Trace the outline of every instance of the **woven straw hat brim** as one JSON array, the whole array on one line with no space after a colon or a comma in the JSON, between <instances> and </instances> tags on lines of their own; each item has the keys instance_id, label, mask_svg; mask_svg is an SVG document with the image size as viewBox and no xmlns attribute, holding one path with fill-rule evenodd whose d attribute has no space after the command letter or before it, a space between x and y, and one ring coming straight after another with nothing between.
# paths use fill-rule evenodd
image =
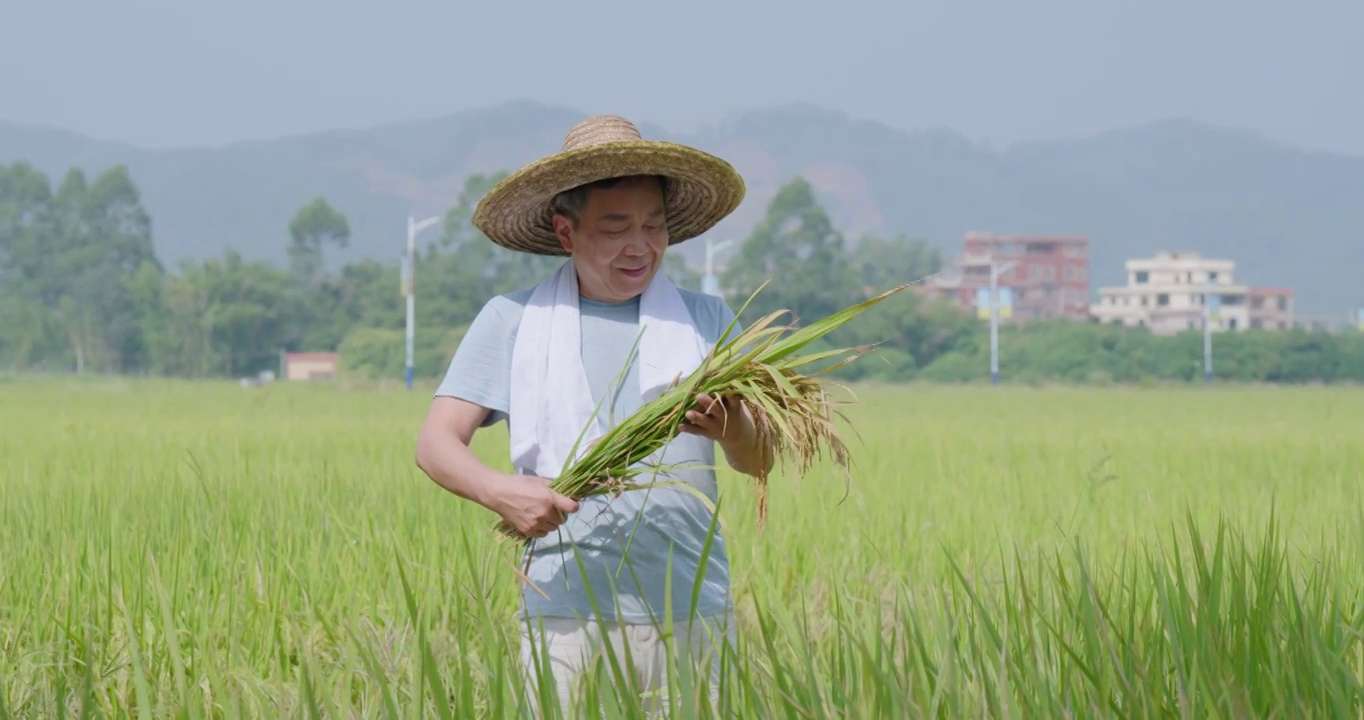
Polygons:
<instances>
[{"instance_id":1,"label":"woven straw hat brim","mask_svg":"<svg viewBox=\"0 0 1364 720\"><path fill-rule=\"evenodd\" d=\"M493 242L513 250L542 255L567 256L553 229L551 200L556 194L597 180L634 175L659 175L668 177L665 210L670 246L705 233L738 207L747 191L741 176L729 163L702 150L666 141L634 140L597 145L563 152L527 165L498 183L478 204L471 222Z\"/></svg>"}]
</instances>

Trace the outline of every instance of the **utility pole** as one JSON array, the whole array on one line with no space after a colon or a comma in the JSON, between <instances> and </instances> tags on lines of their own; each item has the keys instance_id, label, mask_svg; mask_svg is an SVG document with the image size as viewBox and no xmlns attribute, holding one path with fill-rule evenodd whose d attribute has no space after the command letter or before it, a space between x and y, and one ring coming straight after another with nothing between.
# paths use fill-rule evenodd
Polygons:
<instances>
[{"instance_id":1,"label":"utility pole","mask_svg":"<svg viewBox=\"0 0 1364 720\"><path fill-rule=\"evenodd\" d=\"M405 385L408 390L413 389L414 373L415 284L415 238L418 233L440 221L440 216L429 217L418 222L410 214L407 219L406 260L403 270L403 289L406 300L405 350L406 354L405 375Z\"/></svg>"},{"instance_id":2,"label":"utility pole","mask_svg":"<svg viewBox=\"0 0 1364 720\"><path fill-rule=\"evenodd\" d=\"M990 372L992 385L997 385L999 377L998 364L998 332L999 310L999 298L998 277L1013 268L1017 263L1011 262L1000 264L993 257L990 262L990 333L991 359Z\"/></svg>"},{"instance_id":3,"label":"utility pole","mask_svg":"<svg viewBox=\"0 0 1364 720\"><path fill-rule=\"evenodd\" d=\"M1205 277L1204 285L1203 308L1204 342L1204 376L1205 384L1211 383L1212 377L1212 286L1210 278Z\"/></svg>"},{"instance_id":4,"label":"utility pole","mask_svg":"<svg viewBox=\"0 0 1364 720\"><path fill-rule=\"evenodd\" d=\"M730 239L722 240L717 242L707 239L705 245L705 259L704 274L702 282L702 292L714 296L720 296L718 281L714 271L714 256L731 244L734 240Z\"/></svg>"}]
</instances>

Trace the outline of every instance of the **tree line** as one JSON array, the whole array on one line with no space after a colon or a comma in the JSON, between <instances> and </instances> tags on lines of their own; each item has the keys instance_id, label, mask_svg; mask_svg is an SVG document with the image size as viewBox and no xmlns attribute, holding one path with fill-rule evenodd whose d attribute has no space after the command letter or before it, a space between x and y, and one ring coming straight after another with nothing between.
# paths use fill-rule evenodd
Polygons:
<instances>
[{"instance_id":1,"label":"tree line","mask_svg":"<svg viewBox=\"0 0 1364 720\"><path fill-rule=\"evenodd\" d=\"M345 247L352 234L345 214L319 196L303 206L280 231L287 265L245 258L229 247L220 256L167 268L152 249L153 222L126 167L115 166L91 178L75 167L56 183L23 162L0 167L0 369L13 372L98 373L187 377L243 377L278 368L280 351L340 351L344 372L371 378L403 376L405 311L399 263L363 259L328 272L327 250ZM764 218L731 253L719 278L724 295L736 309L766 282L742 318L749 321L776 309L788 309L796 319L823 317L872 294L934 274L944 266L941 254L924 241L903 236L847 238L833 223L808 183L796 176L769 201ZM417 289L415 371L419 377L439 377L467 325L490 296L532 285L561 260L511 253L488 242L469 222L475 204L505 173L471 176L444 217L440 236L420 244L412 280ZM1001 378L1021 382L1132 382L1201 379L1203 358L1201 332L1161 338L1141 329L1060 320L1003 326L1000 335ZM839 371L843 380L971 382L988 378L989 346L986 326L968 310L907 292L882 304L827 338L835 346L878 344L878 353ZM1214 369L1217 379L1284 383L1364 381L1364 333L1255 330L1215 336ZM668 255L667 272L679 285L699 291L702 277L675 252Z\"/></svg>"}]
</instances>

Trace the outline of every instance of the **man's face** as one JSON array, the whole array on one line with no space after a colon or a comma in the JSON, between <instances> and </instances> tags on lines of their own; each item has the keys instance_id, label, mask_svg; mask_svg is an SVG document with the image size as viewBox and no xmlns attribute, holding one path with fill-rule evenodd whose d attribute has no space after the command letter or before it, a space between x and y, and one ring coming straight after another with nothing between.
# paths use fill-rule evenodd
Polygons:
<instances>
[{"instance_id":1,"label":"man's face","mask_svg":"<svg viewBox=\"0 0 1364 720\"><path fill-rule=\"evenodd\" d=\"M661 266L668 243L664 199L661 186L656 178L625 179L611 187L597 187L590 190L577 227L564 215L556 215L554 219L555 230L564 248L570 252L579 277L580 294L591 299L606 302L623 302L641 294L647 287Z\"/></svg>"}]
</instances>

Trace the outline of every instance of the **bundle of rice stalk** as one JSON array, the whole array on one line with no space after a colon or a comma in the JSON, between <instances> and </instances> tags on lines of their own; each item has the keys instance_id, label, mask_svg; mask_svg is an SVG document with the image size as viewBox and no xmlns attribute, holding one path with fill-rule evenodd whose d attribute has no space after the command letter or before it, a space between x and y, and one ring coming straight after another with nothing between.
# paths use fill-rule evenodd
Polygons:
<instances>
[{"instance_id":1,"label":"bundle of rice stalk","mask_svg":"<svg viewBox=\"0 0 1364 720\"><path fill-rule=\"evenodd\" d=\"M768 442L783 465L793 461L803 474L827 451L849 480L850 455L834 424L835 407L819 377L841 367L869 352L875 345L853 347L800 354L802 349L910 285L902 285L797 330L775 323L788 310L775 311L731 338L732 323L699 368L593 442L585 453L549 484L552 490L577 500L600 494L615 494L644 486L632 480L650 469L638 466L677 436L686 412L694 408L697 394L707 394L712 397L737 396L752 414L761 439ZM765 521L767 475L756 477L759 523ZM508 537L522 538L503 520L496 529ZM808 368L819 363L829 363L816 371ZM738 314L752 302L752 295Z\"/></svg>"}]
</instances>

